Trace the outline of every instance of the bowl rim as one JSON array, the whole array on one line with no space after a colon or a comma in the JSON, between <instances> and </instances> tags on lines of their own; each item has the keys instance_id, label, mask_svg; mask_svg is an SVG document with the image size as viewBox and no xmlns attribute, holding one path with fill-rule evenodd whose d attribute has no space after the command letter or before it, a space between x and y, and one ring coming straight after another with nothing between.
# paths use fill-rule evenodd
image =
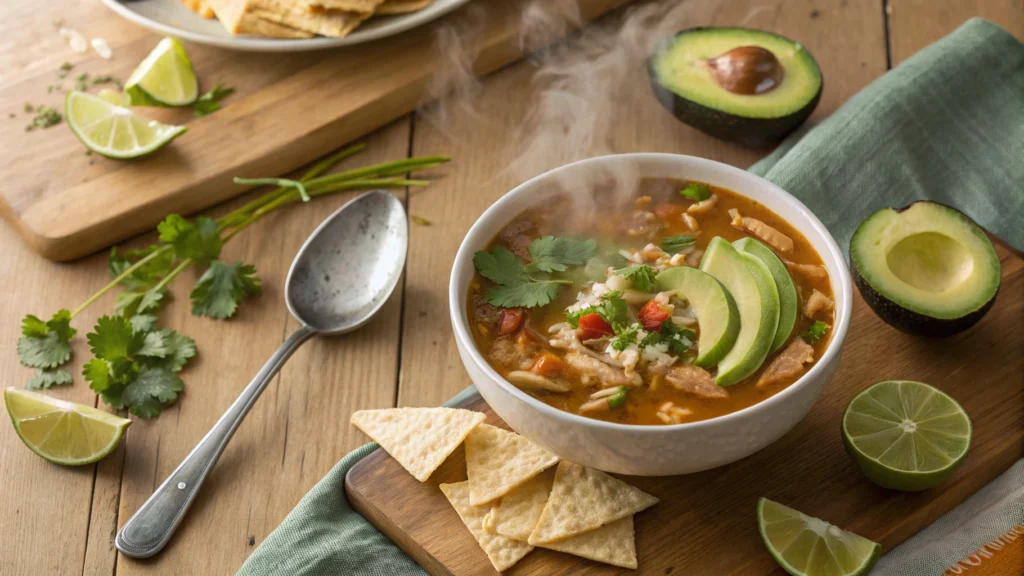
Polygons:
<instances>
[{"instance_id":1,"label":"bowl rim","mask_svg":"<svg viewBox=\"0 0 1024 576\"><path fill-rule=\"evenodd\" d=\"M675 431L707 429L746 418L796 397L800 389L807 387L840 355L852 317L852 280L842 252L831 234L813 212L794 196L771 182L755 174L718 161L687 155L668 153L624 153L593 157L572 162L544 172L516 186L487 208L477 219L465 235L453 262L449 283L449 302L450 318L457 343L464 347L469 357L486 376L531 408L551 418L603 430L645 434L658 434ZM690 163L725 172L763 187L779 201L803 213L810 223L812 232L823 239L834 262L838 263L835 284L843 298L836 298L836 322L832 329L832 337L822 357L799 379L781 391L761 401L734 412L695 422L659 425L625 424L585 417L555 408L535 398L508 382L484 359L469 331L467 301L457 281L458 272L480 247L467 245L469 239L482 233L483 223L501 212L519 196L535 187L537 183L557 177L561 172L618 161L652 161ZM729 190L750 199L742 190ZM807 235L807 231L791 223L800 232ZM486 237L491 239L498 229ZM764 205L775 213L773 206ZM833 271L826 265L831 277Z\"/></svg>"}]
</instances>

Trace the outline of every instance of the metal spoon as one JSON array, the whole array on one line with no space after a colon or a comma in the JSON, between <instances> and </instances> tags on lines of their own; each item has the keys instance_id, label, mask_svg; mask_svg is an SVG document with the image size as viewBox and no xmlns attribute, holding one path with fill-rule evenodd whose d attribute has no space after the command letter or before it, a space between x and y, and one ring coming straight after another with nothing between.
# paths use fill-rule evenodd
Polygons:
<instances>
[{"instance_id":1,"label":"metal spoon","mask_svg":"<svg viewBox=\"0 0 1024 576\"><path fill-rule=\"evenodd\" d=\"M172 535L236 429L267 385L295 350L314 334L344 334L362 326L381 308L397 284L404 266L408 242L407 220L402 204L385 191L374 191L355 198L326 219L303 244L293 262L285 286L286 303L292 315L302 326L284 342L215 425L185 459L120 530L115 539L116 548L128 556L142 558L153 556L163 548Z\"/></svg>"}]
</instances>

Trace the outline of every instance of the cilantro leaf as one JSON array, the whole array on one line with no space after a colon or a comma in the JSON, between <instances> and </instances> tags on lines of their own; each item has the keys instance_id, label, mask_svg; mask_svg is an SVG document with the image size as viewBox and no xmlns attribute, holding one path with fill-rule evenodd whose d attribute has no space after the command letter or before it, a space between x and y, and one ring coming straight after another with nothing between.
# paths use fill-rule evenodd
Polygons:
<instances>
[{"instance_id":1,"label":"cilantro leaf","mask_svg":"<svg viewBox=\"0 0 1024 576\"><path fill-rule=\"evenodd\" d=\"M93 332L87 334L87 341L94 356L110 361L127 358L135 354L144 343L145 333L134 333L131 324L126 318L119 316L103 316L98 319Z\"/></svg>"},{"instance_id":2,"label":"cilantro leaf","mask_svg":"<svg viewBox=\"0 0 1024 576\"><path fill-rule=\"evenodd\" d=\"M165 342L168 352L164 357L158 359L154 358L147 358L147 365L151 367L156 367L163 368L172 372L178 372L183 368L187 361L196 355L196 348L195 341L191 338L180 334L172 330L167 329L160 331L165 334Z\"/></svg>"},{"instance_id":3,"label":"cilantro leaf","mask_svg":"<svg viewBox=\"0 0 1024 576\"><path fill-rule=\"evenodd\" d=\"M830 327L827 323L820 321L815 321L802 336L804 340L810 344L814 344L826 334Z\"/></svg>"},{"instance_id":4,"label":"cilantro leaf","mask_svg":"<svg viewBox=\"0 0 1024 576\"><path fill-rule=\"evenodd\" d=\"M604 320L613 325L617 322L621 322L625 320L628 313L628 307L626 301L621 297L623 292L616 290L603 294L600 298L601 302L597 307L596 311Z\"/></svg>"},{"instance_id":5,"label":"cilantro leaf","mask_svg":"<svg viewBox=\"0 0 1024 576\"><path fill-rule=\"evenodd\" d=\"M146 314L138 314L133 316L129 319L133 332L148 332L155 328L155 324L158 319L156 315Z\"/></svg>"},{"instance_id":6,"label":"cilantro leaf","mask_svg":"<svg viewBox=\"0 0 1024 576\"><path fill-rule=\"evenodd\" d=\"M675 235L677 236L666 237L661 240L661 247L666 253L675 254L692 245L697 241L694 237L687 235Z\"/></svg>"},{"instance_id":7,"label":"cilantro leaf","mask_svg":"<svg viewBox=\"0 0 1024 576\"><path fill-rule=\"evenodd\" d=\"M131 318L138 314L149 311L156 311L163 297L163 290L159 291L148 290L143 292L123 291L117 294L115 298L114 313L127 318Z\"/></svg>"},{"instance_id":8,"label":"cilantro leaf","mask_svg":"<svg viewBox=\"0 0 1024 576\"><path fill-rule=\"evenodd\" d=\"M49 328L44 321L33 315L29 314L22 321L22 334L27 337L45 337L49 331Z\"/></svg>"},{"instance_id":9,"label":"cilantro leaf","mask_svg":"<svg viewBox=\"0 0 1024 576\"><path fill-rule=\"evenodd\" d=\"M569 238L546 236L533 240L528 248L531 256L532 262L528 268L545 272L558 272L565 271L569 265L582 265L593 256L597 248L597 240L577 240Z\"/></svg>"},{"instance_id":10,"label":"cilantro leaf","mask_svg":"<svg viewBox=\"0 0 1024 576\"><path fill-rule=\"evenodd\" d=\"M617 323L613 325L615 335L610 344L613 349L620 352L626 350L631 344L635 344L640 329L640 325L636 323L627 326Z\"/></svg>"},{"instance_id":11,"label":"cilantro leaf","mask_svg":"<svg viewBox=\"0 0 1024 576\"><path fill-rule=\"evenodd\" d=\"M261 292L260 281L255 275L255 267L238 262L226 264L218 260L214 260L190 293L193 314L226 320L235 314L239 302L248 295L257 295Z\"/></svg>"},{"instance_id":12,"label":"cilantro leaf","mask_svg":"<svg viewBox=\"0 0 1024 576\"><path fill-rule=\"evenodd\" d=\"M153 330L145 333L142 345L136 352L137 356L142 356L160 358L164 358L170 353L170 349L168 339L168 334L163 330Z\"/></svg>"},{"instance_id":13,"label":"cilantro leaf","mask_svg":"<svg viewBox=\"0 0 1024 576\"><path fill-rule=\"evenodd\" d=\"M160 241L172 246L176 257L181 259L190 258L199 264L205 264L215 259L219 256L222 246L222 241L218 233L216 221L206 216L200 216L191 222L176 214L171 214L157 226Z\"/></svg>"},{"instance_id":14,"label":"cilantro leaf","mask_svg":"<svg viewBox=\"0 0 1024 576\"><path fill-rule=\"evenodd\" d=\"M119 396L120 402L127 408L130 413L146 418L150 418L157 415L165 408L175 402L179 393L184 390L184 383L177 375L163 368L144 368L133 381L127 384Z\"/></svg>"},{"instance_id":15,"label":"cilantro leaf","mask_svg":"<svg viewBox=\"0 0 1024 576\"><path fill-rule=\"evenodd\" d=\"M19 361L26 366L44 369L55 368L67 362L71 356L71 348L69 342L62 339L57 332L47 332L45 336L24 336L19 338L17 346Z\"/></svg>"},{"instance_id":16,"label":"cilantro leaf","mask_svg":"<svg viewBox=\"0 0 1024 576\"><path fill-rule=\"evenodd\" d=\"M654 291L654 284L657 271L652 267L645 265L635 265L613 271L616 274L622 275L625 279L629 280L634 288L639 291L649 293Z\"/></svg>"},{"instance_id":17,"label":"cilantro leaf","mask_svg":"<svg viewBox=\"0 0 1024 576\"><path fill-rule=\"evenodd\" d=\"M199 118L212 113L220 109L220 101L235 92L235 89L231 87L225 87L222 81L219 81L213 89L199 96L197 100L192 104L195 117Z\"/></svg>"},{"instance_id":18,"label":"cilantro leaf","mask_svg":"<svg viewBox=\"0 0 1024 576\"><path fill-rule=\"evenodd\" d=\"M548 304L557 296L561 288L560 284L548 281L546 282L535 282L523 283L510 286L496 286L489 289L486 296L487 301L494 306L503 307L536 307Z\"/></svg>"},{"instance_id":19,"label":"cilantro leaf","mask_svg":"<svg viewBox=\"0 0 1024 576\"><path fill-rule=\"evenodd\" d=\"M83 375L92 390L98 393L105 391L114 383L110 365L107 361L99 358L93 358L83 366Z\"/></svg>"},{"instance_id":20,"label":"cilantro leaf","mask_svg":"<svg viewBox=\"0 0 1024 576\"><path fill-rule=\"evenodd\" d=\"M679 357L693 348L693 344L696 339L696 334L691 330L685 328L681 328L670 322L663 322L660 332L651 332L647 334L639 344L638 347L642 349L652 345L664 344L667 346L668 352Z\"/></svg>"},{"instance_id":21,"label":"cilantro leaf","mask_svg":"<svg viewBox=\"0 0 1024 576\"><path fill-rule=\"evenodd\" d=\"M707 185L695 182L691 182L683 189L679 193L685 197L698 202L710 198L711 194L711 190Z\"/></svg>"},{"instance_id":22,"label":"cilantro leaf","mask_svg":"<svg viewBox=\"0 0 1024 576\"><path fill-rule=\"evenodd\" d=\"M37 368L33 377L26 384L26 389L46 389L56 385L70 385L73 380L72 375L67 371L61 368L44 370Z\"/></svg>"},{"instance_id":23,"label":"cilantro leaf","mask_svg":"<svg viewBox=\"0 0 1024 576\"><path fill-rule=\"evenodd\" d=\"M166 250L145 263L119 282L129 291L142 292L154 287L172 268L174 264L174 251ZM108 261L108 269L112 278L118 277L139 260L150 255L154 252L163 248L160 244L154 244L143 249L137 250L132 250L122 253L116 247L112 248Z\"/></svg>"},{"instance_id":24,"label":"cilantro leaf","mask_svg":"<svg viewBox=\"0 0 1024 576\"><path fill-rule=\"evenodd\" d=\"M473 262L476 269L482 276L498 284L511 286L521 284L529 281L523 262L503 246L495 246L490 252L478 251L474 256Z\"/></svg>"}]
</instances>

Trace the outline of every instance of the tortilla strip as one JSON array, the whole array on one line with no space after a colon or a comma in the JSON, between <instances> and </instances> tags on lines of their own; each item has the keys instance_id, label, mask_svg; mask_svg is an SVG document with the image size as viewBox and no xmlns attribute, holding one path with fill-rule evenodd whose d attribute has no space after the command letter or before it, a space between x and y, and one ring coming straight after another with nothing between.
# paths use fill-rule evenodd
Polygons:
<instances>
[{"instance_id":1,"label":"tortilla strip","mask_svg":"<svg viewBox=\"0 0 1024 576\"><path fill-rule=\"evenodd\" d=\"M434 0L386 0L383 4L379 5L375 10L375 15L393 15L414 12L423 9L431 4Z\"/></svg>"},{"instance_id":2,"label":"tortilla strip","mask_svg":"<svg viewBox=\"0 0 1024 576\"><path fill-rule=\"evenodd\" d=\"M300 30L325 36L344 37L371 15L369 14L333 10L327 11L315 7L308 3L285 0L250 0L249 12L259 18Z\"/></svg>"},{"instance_id":3,"label":"tortilla strip","mask_svg":"<svg viewBox=\"0 0 1024 576\"><path fill-rule=\"evenodd\" d=\"M248 34L260 36L280 38L306 38L313 37L312 33L264 20L252 14L249 10L249 4L251 0L207 0L210 6L221 23L231 34Z\"/></svg>"}]
</instances>

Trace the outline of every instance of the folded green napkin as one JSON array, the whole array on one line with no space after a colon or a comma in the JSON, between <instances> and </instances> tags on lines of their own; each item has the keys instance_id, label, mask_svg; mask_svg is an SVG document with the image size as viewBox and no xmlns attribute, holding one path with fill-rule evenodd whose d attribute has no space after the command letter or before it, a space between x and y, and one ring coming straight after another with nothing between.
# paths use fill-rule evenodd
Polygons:
<instances>
[{"instance_id":1,"label":"folded green napkin","mask_svg":"<svg viewBox=\"0 0 1024 576\"><path fill-rule=\"evenodd\" d=\"M975 18L863 89L827 120L787 140L777 151L750 169L800 198L825 224L845 250L856 226L871 212L887 206L901 207L919 199L934 200L956 207L1017 248L1024 247L1024 47L1006 31L989 22ZM377 447L370 443L344 457L300 502L276 530L252 554L238 572L243 575L421 575L423 570L349 507L343 489L344 477L351 466ZM1005 532L1024 503L1024 493L1003 501L1007 514L994 513L990 528L949 540L955 559ZM935 573L927 568L915 573L913 566L902 562L898 574ZM474 391L468 388L449 402L458 402Z\"/></svg>"}]
</instances>

